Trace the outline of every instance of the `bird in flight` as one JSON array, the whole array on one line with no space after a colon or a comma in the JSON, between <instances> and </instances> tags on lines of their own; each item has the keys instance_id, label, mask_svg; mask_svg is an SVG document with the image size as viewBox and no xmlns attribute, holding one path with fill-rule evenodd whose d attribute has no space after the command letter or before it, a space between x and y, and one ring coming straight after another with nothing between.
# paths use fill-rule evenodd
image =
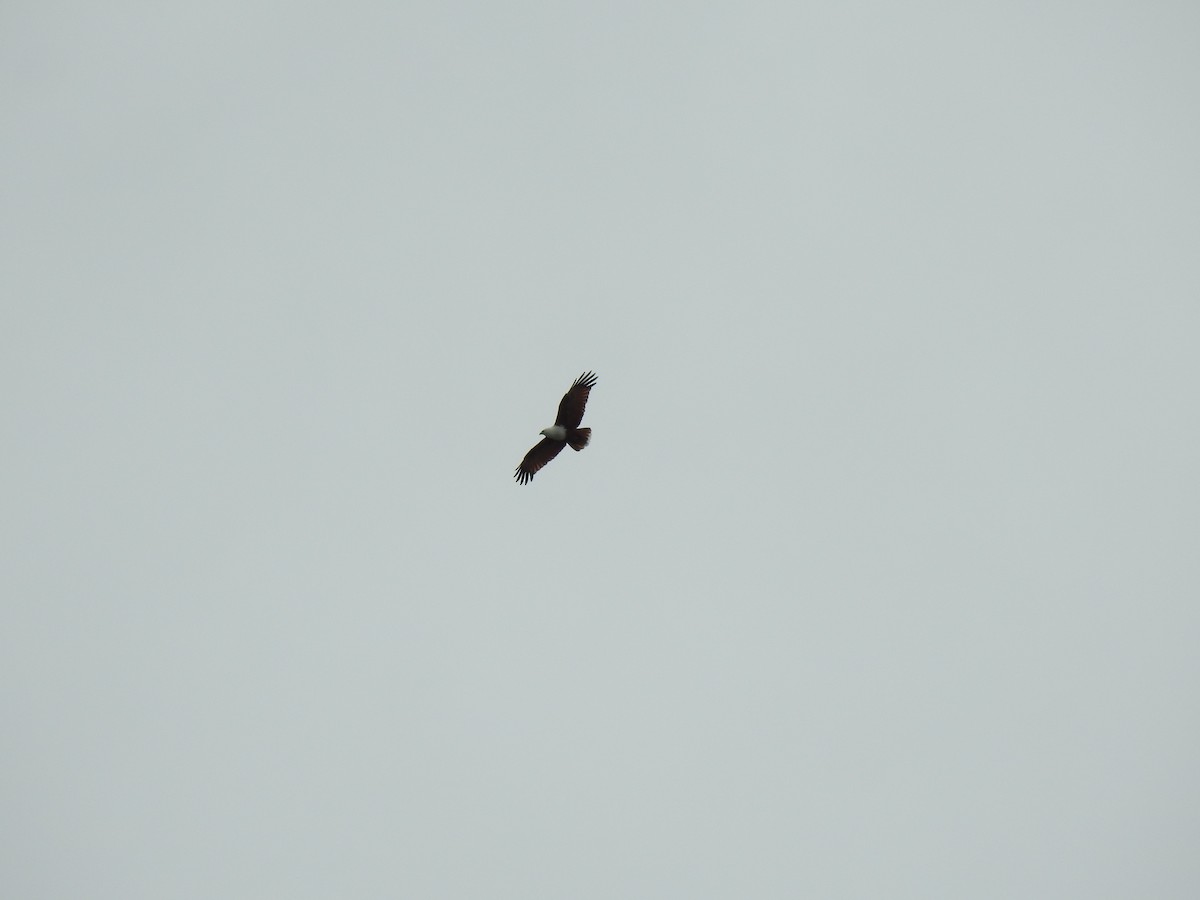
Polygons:
<instances>
[{"instance_id":1,"label":"bird in flight","mask_svg":"<svg viewBox=\"0 0 1200 900\"><path fill-rule=\"evenodd\" d=\"M591 428L579 428L591 389L596 384L596 374L586 371L573 383L560 402L555 424L540 431L544 438L529 451L516 471L515 478L521 484L527 484L541 468L548 463L568 444L576 451L582 450L590 440Z\"/></svg>"}]
</instances>

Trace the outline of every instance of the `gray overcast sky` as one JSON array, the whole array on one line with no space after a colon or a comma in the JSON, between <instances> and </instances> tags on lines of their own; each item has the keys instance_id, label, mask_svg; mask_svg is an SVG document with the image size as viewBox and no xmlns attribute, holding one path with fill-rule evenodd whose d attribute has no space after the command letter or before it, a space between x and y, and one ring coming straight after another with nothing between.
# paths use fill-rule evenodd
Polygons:
<instances>
[{"instance_id":1,"label":"gray overcast sky","mask_svg":"<svg viewBox=\"0 0 1200 900\"><path fill-rule=\"evenodd\" d=\"M1200 895L1200 362L1200 9L1188 2L824 3L11 3L0 12L0 361L4 430L0 450L0 880L11 898L648 898L1193 898ZM595 438L520 488L511 473L584 368L600 374L586 418Z\"/></svg>"}]
</instances>

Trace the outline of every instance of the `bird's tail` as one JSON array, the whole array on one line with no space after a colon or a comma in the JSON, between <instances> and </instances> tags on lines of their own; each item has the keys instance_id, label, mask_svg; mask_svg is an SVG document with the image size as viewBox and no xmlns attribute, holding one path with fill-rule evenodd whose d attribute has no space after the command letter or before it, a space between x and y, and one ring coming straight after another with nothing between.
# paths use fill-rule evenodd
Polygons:
<instances>
[{"instance_id":1,"label":"bird's tail","mask_svg":"<svg viewBox=\"0 0 1200 900\"><path fill-rule=\"evenodd\" d=\"M580 451L587 446L590 440L591 428L576 428L568 435L567 440L572 449L576 451Z\"/></svg>"}]
</instances>

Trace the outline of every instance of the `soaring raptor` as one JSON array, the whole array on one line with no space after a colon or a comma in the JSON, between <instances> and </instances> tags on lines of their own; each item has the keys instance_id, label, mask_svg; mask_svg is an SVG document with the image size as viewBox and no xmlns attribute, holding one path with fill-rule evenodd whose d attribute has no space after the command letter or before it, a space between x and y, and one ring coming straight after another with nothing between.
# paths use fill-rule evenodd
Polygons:
<instances>
[{"instance_id":1,"label":"soaring raptor","mask_svg":"<svg viewBox=\"0 0 1200 900\"><path fill-rule=\"evenodd\" d=\"M535 474L558 454L566 443L577 451L583 450L590 440L591 428L579 428L591 389L596 384L596 375L591 372L586 372L573 383L560 402L555 424L540 431L544 438L529 451L516 471L515 478L521 485L530 482Z\"/></svg>"}]
</instances>

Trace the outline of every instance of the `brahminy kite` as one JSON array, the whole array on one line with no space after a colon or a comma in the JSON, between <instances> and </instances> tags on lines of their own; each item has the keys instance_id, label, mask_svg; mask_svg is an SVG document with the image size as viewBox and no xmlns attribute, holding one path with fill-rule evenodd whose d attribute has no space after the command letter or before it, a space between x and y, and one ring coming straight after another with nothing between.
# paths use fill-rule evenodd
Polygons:
<instances>
[{"instance_id":1,"label":"brahminy kite","mask_svg":"<svg viewBox=\"0 0 1200 900\"><path fill-rule=\"evenodd\" d=\"M516 471L515 478L521 484L529 483L538 471L553 459L565 445L570 445L573 450L579 451L586 447L590 439L591 428L579 428L591 390L596 382L596 375L591 372L586 372L573 383L560 402L555 424L542 430L543 439L529 451Z\"/></svg>"}]
</instances>

